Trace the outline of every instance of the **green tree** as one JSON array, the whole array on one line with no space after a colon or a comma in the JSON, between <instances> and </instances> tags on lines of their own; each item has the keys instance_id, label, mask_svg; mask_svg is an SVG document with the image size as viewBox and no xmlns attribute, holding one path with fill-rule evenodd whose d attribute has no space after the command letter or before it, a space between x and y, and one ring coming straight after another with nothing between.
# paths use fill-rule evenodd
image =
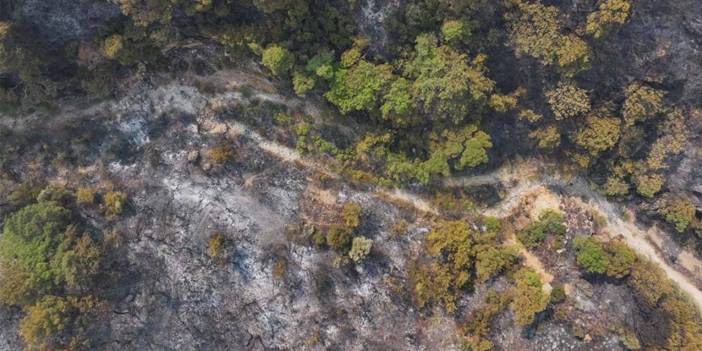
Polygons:
<instances>
[{"instance_id":1,"label":"green tree","mask_svg":"<svg viewBox=\"0 0 702 351\"><path fill-rule=\"evenodd\" d=\"M339 108L340 111L345 114L354 111L374 111L379 107L381 99L384 95L389 85L393 80L392 67L386 64L376 65L364 60L360 60L354 65L348 68L339 68L333 75L333 80L331 84L331 89L324 95L328 100Z\"/></svg>"},{"instance_id":2,"label":"green tree","mask_svg":"<svg viewBox=\"0 0 702 351\"><path fill-rule=\"evenodd\" d=\"M286 49L277 45L271 45L264 50L262 54L262 64L271 71L274 75L282 75L288 73L293 67L295 59L293 54Z\"/></svg>"},{"instance_id":3,"label":"green tree","mask_svg":"<svg viewBox=\"0 0 702 351\"><path fill-rule=\"evenodd\" d=\"M164 0L122 0L120 3L122 13L127 16L138 26L143 27L147 27L154 23L169 24L172 18L172 13L176 7L176 1Z\"/></svg>"},{"instance_id":4,"label":"green tree","mask_svg":"<svg viewBox=\"0 0 702 351\"><path fill-rule=\"evenodd\" d=\"M91 205L95 203L95 196L96 192L95 189L88 187L82 187L76 190L76 201L78 204Z\"/></svg>"},{"instance_id":5,"label":"green tree","mask_svg":"<svg viewBox=\"0 0 702 351\"><path fill-rule=\"evenodd\" d=\"M57 289L62 276L60 267L52 267L52 260L57 254L60 246L65 238L65 232L70 222L70 212L54 202L41 202L23 208L16 213L7 217L4 223L3 234L0 238L0 265L3 273L0 277L0 302L13 305L23 305L30 304L39 297L51 293Z\"/></svg>"},{"instance_id":6,"label":"green tree","mask_svg":"<svg viewBox=\"0 0 702 351\"><path fill-rule=\"evenodd\" d=\"M110 191L104 195L103 202L103 209L105 214L108 218L112 218L118 216L122 213L127 202L127 194L123 192L114 191Z\"/></svg>"},{"instance_id":7,"label":"green tree","mask_svg":"<svg viewBox=\"0 0 702 351\"><path fill-rule=\"evenodd\" d=\"M277 11L284 10L290 8L296 4L296 0L253 0L254 5L262 11L267 13L271 13ZM213 1L211 0L197 0L200 1Z\"/></svg>"},{"instance_id":8,"label":"green tree","mask_svg":"<svg viewBox=\"0 0 702 351\"><path fill-rule=\"evenodd\" d=\"M349 201L344 204L342 211L342 215L345 226L352 230L356 229L360 224L362 212L362 208L359 204L354 202Z\"/></svg>"},{"instance_id":9,"label":"green tree","mask_svg":"<svg viewBox=\"0 0 702 351\"><path fill-rule=\"evenodd\" d=\"M52 266L57 268L59 277L69 289L82 292L88 290L101 272L103 253L102 248L96 244L89 234L83 233L81 236L75 226L69 226L66 231L64 239L58 248L57 253L52 260Z\"/></svg>"},{"instance_id":10,"label":"green tree","mask_svg":"<svg viewBox=\"0 0 702 351\"><path fill-rule=\"evenodd\" d=\"M475 167L488 161L487 149L491 148L492 144L490 136L484 132L478 129L478 125L470 124L458 130L452 129L446 129L439 133L431 133L430 151L432 154L442 154L444 158L453 162L453 168L457 170L462 170L468 167Z\"/></svg>"},{"instance_id":11,"label":"green tree","mask_svg":"<svg viewBox=\"0 0 702 351\"><path fill-rule=\"evenodd\" d=\"M470 32L468 27L464 21L458 20L447 20L442 24L441 29L442 35L445 41L451 43L457 43L462 41L468 36Z\"/></svg>"},{"instance_id":12,"label":"green tree","mask_svg":"<svg viewBox=\"0 0 702 351\"><path fill-rule=\"evenodd\" d=\"M414 104L411 92L411 85L405 78L397 78L390 86L383 98L383 104L381 107L381 111L383 119L390 121L396 126L401 127L413 124L417 122L413 115L414 113Z\"/></svg>"},{"instance_id":13,"label":"green tree","mask_svg":"<svg viewBox=\"0 0 702 351\"><path fill-rule=\"evenodd\" d=\"M552 150L559 146L561 141L561 135L556 126L552 125L547 126L536 130L529 133L529 137L536 140L537 144L536 146L540 149L548 150Z\"/></svg>"},{"instance_id":14,"label":"green tree","mask_svg":"<svg viewBox=\"0 0 702 351\"><path fill-rule=\"evenodd\" d=\"M220 257L224 248L225 242L225 236L220 233L213 233L208 240L207 253L212 258L216 258Z\"/></svg>"},{"instance_id":15,"label":"green tree","mask_svg":"<svg viewBox=\"0 0 702 351\"><path fill-rule=\"evenodd\" d=\"M557 304L564 302L566 298L567 297L564 289L563 286L557 286L552 289L549 299L550 304L554 305Z\"/></svg>"},{"instance_id":16,"label":"green tree","mask_svg":"<svg viewBox=\"0 0 702 351\"><path fill-rule=\"evenodd\" d=\"M8 35L10 31L11 23L9 22L0 21L0 71L8 69L5 66L6 55L5 40Z\"/></svg>"},{"instance_id":17,"label":"green tree","mask_svg":"<svg viewBox=\"0 0 702 351\"><path fill-rule=\"evenodd\" d=\"M667 168L666 161L669 156L675 155L680 153L684 150L688 137L688 128L685 121L685 116L679 108L674 108L667 114L663 123L659 124L657 130L659 137L653 144L646 159L646 167L653 171Z\"/></svg>"},{"instance_id":18,"label":"green tree","mask_svg":"<svg viewBox=\"0 0 702 351\"><path fill-rule=\"evenodd\" d=\"M642 259L636 265L632 266L632 270L627 282L630 287L634 290L635 296L641 299L650 306L657 306L659 301L664 297L674 292L674 287L661 268L656 264L648 260Z\"/></svg>"},{"instance_id":19,"label":"green tree","mask_svg":"<svg viewBox=\"0 0 702 351\"><path fill-rule=\"evenodd\" d=\"M435 257L447 257L449 262L454 263L454 267L458 269L464 269L470 266L471 258L471 248L472 244L471 235L471 231L467 223L461 220L451 221L441 220L434 225L431 232L426 237L428 248L428 252Z\"/></svg>"},{"instance_id":20,"label":"green tree","mask_svg":"<svg viewBox=\"0 0 702 351\"><path fill-rule=\"evenodd\" d=\"M561 237L565 235L566 229L562 215L552 210L544 210L539 216L538 220L528 225L517 234L518 240L528 248L535 248L543 241L544 241L547 235L553 235Z\"/></svg>"},{"instance_id":21,"label":"green tree","mask_svg":"<svg viewBox=\"0 0 702 351\"><path fill-rule=\"evenodd\" d=\"M414 59L406 65L406 75L415 79L412 85L413 96L419 107L424 114L436 119L450 121L457 124L472 113L476 114L480 113L494 87L495 83L485 76L484 56L479 55L469 63L465 54L461 54L447 46L439 46L435 36L425 34L417 37L416 42Z\"/></svg>"},{"instance_id":22,"label":"green tree","mask_svg":"<svg viewBox=\"0 0 702 351\"><path fill-rule=\"evenodd\" d=\"M443 266L437 263L429 265L420 265L414 264L410 269L409 275L412 286L412 292L419 308L423 308L430 304L441 305L450 313L454 312L456 308L456 297L454 289L452 288L453 276L448 267Z\"/></svg>"},{"instance_id":23,"label":"green tree","mask_svg":"<svg viewBox=\"0 0 702 351\"><path fill-rule=\"evenodd\" d=\"M518 103L518 96L514 94L510 95L492 94L489 100L489 104L495 111L504 113L508 111L517 107ZM526 115L523 117L527 117Z\"/></svg>"},{"instance_id":24,"label":"green tree","mask_svg":"<svg viewBox=\"0 0 702 351\"><path fill-rule=\"evenodd\" d=\"M657 174L638 173L635 178L637 192L642 196L648 198L652 198L661 190L664 183L664 179L662 175Z\"/></svg>"},{"instance_id":25,"label":"green tree","mask_svg":"<svg viewBox=\"0 0 702 351\"><path fill-rule=\"evenodd\" d=\"M326 244L333 249L339 252L343 253L347 253L351 247L353 235L353 231L346 226L342 225L333 225L329 227L326 238Z\"/></svg>"},{"instance_id":26,"label":"green tree","mask_svg":"<svg viewBox=\"0 0 702 351\"><path fill-rule=\"evenodd\" d=\"M619 279L623 278L629 275L633 266L637 263L637 258L636 253L624 242L620 240L613 240L604 245L604 247L608 254L608 266L606 272L607 276Z\"/></svg>"},{"instance_id":27,"label":"green tree","mask_svg":"<svg viewBox=\"0 0 702 351\"><path fill-rule=\"evenodd\" d=\"M95 313L100 304L93 298L64 297L48 295L27 309L26 314L20 324L20 334L23 338L28 350L68 350L87 349L91 348L89 336L95 325L90 316Z\"/></svg>"},{"instance_id":28,"label":"green tree","mask_svg":"<svg viewBox=\"0 0 702 351\"><path fill-rule=\"evenodd\" d=\"M119 53L123 48L123 38L120 34L115 34L105 39L103 46L103 51L106 57L113 59L116 58Z\"/></svg>"},{"instance_id":29,"label":"green tree","mask_svg":"<svg viewBox=\"0 0 702 351\"><path fill-rule=\"evenodd\" d=\"M586 238L580 237L575 239L574 246L578 252L577 255L576 260L579 265L588 272L602 274L606 272L609 264L607 255L601 244L597 241L590 237Z\"/></svg>"},{"instance_id":30,"label":"green tree","mask_svg":"<svg viewBox=\"0 0 702 351\"><path fill-rule=\"evenodd\" d=\"M537 122L543 118L544 117L540 114L530 109L524 109L520 111L519 111L518 115L517 115L520 120L525 120L531 123L533 123Z\"/></svg>"}]
</instances>

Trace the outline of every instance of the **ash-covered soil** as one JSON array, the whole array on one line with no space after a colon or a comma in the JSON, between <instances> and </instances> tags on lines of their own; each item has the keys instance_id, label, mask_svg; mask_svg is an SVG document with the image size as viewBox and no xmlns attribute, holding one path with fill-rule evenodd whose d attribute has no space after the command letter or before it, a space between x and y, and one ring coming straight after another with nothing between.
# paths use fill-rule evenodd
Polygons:
<instances>
[{"instance_id":1,"label":"ash-covered soil","mask_svg":"<svg viewBox=\"0 0 702 351\"><path fill-rule=\"evenodd\" d=\"M78 135L88 138L88 143L74 142L64 160L42 171L15 162L15 173L52 172L43 176L71 186L108 184L129 194L129 206L122 216L107 223L95 215L93 226L117 235L125 269L122 283L115 287L112 307L98 348L117 350L378 350L459 350L457 329L468 312L482 306L488 287L501 292L509 286L503 277L480 286L459 300L456 317L441 311L418 311L409 294L408 262L420 256L425 235L431 228L431 216L408 204L394 201L369 187L356 188L338 179L320 180L320 172L302 162L278 157L260 148L260 141L231 127L242 118L235 106L259 104L260 96L245 97L234 89L208 95L184 83L173 82L158 86L147 83L136 84L134 91L118 100L70 116L46 141L48 149L64 144ZM493 340L498 349L551 350L609 350L621 348L617 335L600 324L602 334L574 336L569 322L547 317L533 331L517 327L510 308L497 317ZM349 199L363 206L363 234L375 242L368 260L335 267L335 252L311 246L299 224L331 222L339 209ZM587 293L579 293L572 307L589 330L602 321L597 317L605 315L619 323L628 316L620 312L632 303L629 290L606 283ZM21 349L17 335L18 311L3 311L2 349ZM207 151L225 141L232 145L234 158L225 165L214 164L207 158ZM208 255L208 240L215 232L224 236L224 248L218 258ZM290 108L275 104L286 99L269 93L270 109L259 109L261 120L271 119L265 114ZM393 236L391 228L400 218L408 222L407 234ZM27 126L11 137L21 139L33 127ZM39 147L21 156L29 162Z\"/></svg>"}]
</instances>

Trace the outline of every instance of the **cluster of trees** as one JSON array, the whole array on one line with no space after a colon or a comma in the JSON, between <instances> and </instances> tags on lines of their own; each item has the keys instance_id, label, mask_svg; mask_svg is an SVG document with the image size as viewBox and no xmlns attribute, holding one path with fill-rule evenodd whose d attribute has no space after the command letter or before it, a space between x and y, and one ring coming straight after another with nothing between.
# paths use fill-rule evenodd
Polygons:
<instances>
[{"instance_id":1,"label":"cluster of trees","mask_svg":"<svg viewBox=\"0 0 702 351\"><path fill-rule=\"evenodd\" d=\"M105 245L99 237L83 230L75 210L76 206L85 204L94 195L82 190L74 199L71 192L61 187L48 187L38 194L37 199L4 218L3 232L0 238L0 303L24 308L25 315L21 322L20 333L29 349L46 350L81 350L93 347L91 339L99 326L95 319L105 311L101 290L113 278L107 268ZM110 206L106 215L116 215L115 207Z\"/></svg>"},{"instance_id":2,"label":"cluster of trees","mask_svg":"<svg viewBox=\"0 0 702 351\"><path fill-rule=\"evenodd\" d=\"M511 295L507 292L498 293L493 290L489 290L486 297L484 306L472 312L461 327L461 331L465 338L464 342L467 349L479 351L488 351L493 349L493 344L489 337L491 320L507 308L511 300Z\"/></svg>"},{"instance_id":3,"label":"cluster of trees","mask_svg":"<svg viewBox=\"0 0 702 351\"><path fill-rule=\"evenodd\" d=\"M631 272L626 282L633 292L638 301L651 312L651 316L648 320L649 324L643 327L644 333L638 333L638 338L645 348L656 348L682 350L693 350L702 348L702 321L694 303L669 280L659 266L645 259L640 259L636 265L632 266ZM666 327L660 329L661 325Z\"/></svg>"},{"instance_id":4,"label":"cluster of trees","mask_svg":"<svg viewBox=\"0 0 702 351\"><path fill-rule=\"evenodd\" d=\"M420 308L428 305L443 306L449 313L456 310L456 298L461 292L471 288L477 283L482 283L510 269L517 261L516 248L502 245L498 238L499 226L493 225L486 226L486 231L474 230L463 220L450 221L446 220L441 220L436 223L426 238L427 251L430 257L429 262L416 262L410 271L412 289L416 302Z\"/></svg>"},{"instance_id":5,"label":"cluster of trees","mask_svg":"<svg viewBox=\"0 0 702 351\"><path fill-rule=\"evenodd\" d=\"M592 237L577 237L574 243L574 247L577 251L576 262L587 272L593 274L603 274L609 277L619 279L624 278L629 275L633 266L637 263L637 257L634 251L627 246L623 241L618 240L614 240L604 243Z\"/></svg>"},{"instance_id":6,"label":"cluster of trees","mask_svg":"<svg viewBox=\"0 0 702 351\"><path fill-rule=\"evenodd\" d=\"M362 207L356 202L348 201L342 207L339 221L330 225L324 230L320 230L312 225L309 225L303 229L317 247L327 246L341 255L341 258L348 260L349 258L356 263L363 261L371 252L373 240L366 237L360 234L360 227L362 223L363 211Z\"/></svg>"},{"instance_id":7,"label":"cluster of trees","mask_svg":"<svg viewBox=\"0 0 702 351\"><path fill-rule=\"evenodd\" d=\"M614 239L608 242L603 242L593 237L580 237L573 243L577 253L576 262L586 273L622 280L629 286L646 315L646 323L636 328L639 332L628 338L634 340L633 344L641 344L644 348L663 349L690 350L702 347L702 321L695 305L668 278L659 266L646 259L640 257L622 241Z\"/></svg>"},{"instance_id":8,"label":"cluster of trees","mask_svg":"<svg viewBox=\"0 0 702 351\"><path fill-rule=\"evenodd\" d=\"M560 18L561 14L557 7L544 5L539 2L530 2L518 0L515 2L516 11L508 12L506 17L509 23L509 35L517 53L531 56L537 59L545 65L556 65L561 72L567 75L572 75L587 68L590 61L590 48L584 40L574 33L566 33L564 26Z\"/></svg>"}]
</instances>

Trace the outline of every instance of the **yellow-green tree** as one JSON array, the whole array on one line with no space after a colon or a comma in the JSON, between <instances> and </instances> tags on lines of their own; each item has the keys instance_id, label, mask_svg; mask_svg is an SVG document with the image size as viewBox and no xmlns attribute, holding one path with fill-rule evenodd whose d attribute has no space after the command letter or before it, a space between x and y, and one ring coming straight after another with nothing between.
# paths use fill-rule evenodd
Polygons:
<instances>
[{"instance_id":1,"label":"yellow-green tree","mask_svg":"<svg viewBox=\"0 0 702 351\"><path fill-rule=\"evenodd\" d=\"M596 155L602 152L610 149L615 146L620 136L620 128L621 120L615 117L602 117L591 115L586 118L585 126L578 131L574 136L575 143L587 150L592 155Z\"/></svg>"},{"instance_id":2,"label":"yellow-green tree","mask_svg":"<svg viewBox=\"0 0 702 351\"><path fill-rule=\"evenodd\" d=\"M668 194L662 198L657 202L658 208L658 212L664 217L666 221L674 225L677 231L681 233L688 229L695 219L696 212L696 208L692 201L681 195Z\"/></svg>"},{"instance_id":3,"label":"yellow-green tree","mask_svg":"<svg viewBox=\"0 0 702 351\"><path fill-rule=\"evenodd\" d=\"M549 302L549 295L543 292L542 287L542 283L537 273L527 268L523 268L515 274L516 285L514 291L513 303L512 306L515 313L515 320L519 326L526 326L533 323L537 314L545 310Z\"/></svg>"},{"instance_id":4,"label":"yellow-green tree","mask_svg":"<svg viewBox=\"0 0 702 351\"><path fill-rule=\"evenodd\" d=\"M626 23L631 11L631 4L629 0L605 0L600 2L598 10L588 15L587 20L586 29L587 33L592 35L596 39L600 38L617 26Z\"/></svg>"},{"instance_id":5,"label":"yellow-green tree","mask_svg":"<svg viewBox=\"0 0 702 351\"><path fill-rule=\"evenodd\" d=\"M262 64L271 71L274 75L282 75L288 73L293 67L295 60L294 55L287 49L277 45L271 45L264 50L262 54Z\"/></svg>"},{"instance_id":6,"label":"yellow-green tree","mask_svg":"<svg viewBox=\"0 0 702 351\"><path fill-rule=\"evenodd\" d=\"M548 150L552 150L559 146L561 139L561 135L556 126L552 125L549 125L542 128L536 130L529 133L529 137L536 140L538 148Z\"/></svg>"},{"instance_id":7,"label":"yellow-green tree","mask_svg":"<svg viewBox=\"0 0 702 351\"><path fill-rule=\"evenodd\" d=\"M590 111L591 107L590 100L587 91L581 89L571 82L559 82L555 88L546 92L546 97L553 113L556 119L559 120L575 117L581 115Z\"/></svg>"},{"instance_id":8,"label":"yellow-green tree","mask_svg":"<svg viewBox=\"0 0 702 351\"><path fill-rule=\"evenodd\" d=\"M517 54L521 55L525 54L534 57L546 65L557 64L566 74L573 74L588 67L589 63L590 49L584 41L574 34L563 34L563 25L560 19L560 11L554 6L546 6L538 2L516 1L517 5L515 11L507 14L510 38L516 50Z\"/></svg>"},{"instance_id":9,"label":"yellow-green tree","mask_svg":"<svg viewBox=\"0 0 702 351\"><path fill-rule=\"evenodd\" d=\"M655 116L663 110L663 92L647 86L637 83L633 83L626 88L626 99L622 108L622 113L626 127L632 126L637 122L646 120Z\"/></svg>"}]
</instances>

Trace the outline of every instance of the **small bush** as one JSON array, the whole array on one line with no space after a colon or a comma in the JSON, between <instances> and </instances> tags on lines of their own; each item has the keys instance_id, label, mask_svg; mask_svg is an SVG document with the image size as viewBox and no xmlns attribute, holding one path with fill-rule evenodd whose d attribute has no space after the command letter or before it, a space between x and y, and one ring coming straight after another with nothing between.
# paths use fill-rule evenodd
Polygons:
<instances>
[{"instance_id":1,"label":"small bush","mask_svg":"<svg viewBox=\"0 0 702 351\"><path fill-rule=\"evenodd\" d=\"M76 202L79 204L90 205L95 203L95 197L96 193L95 189L87 187L80 187L76 192Z\"/></svg>"},{"instance_id":2,"label":"small bush","mask_svg":"<svg viewBox=\"0 0 702 351\"><path fill-rule=\"evenodd\" d=\"M407 233L408 229L408 223L404 220L400 219L400 220L394 223L391 229L391 236L394 237L399 237Z\"/></svg>"},{"instance_id":3,"label":"small bush","mask_svg":"<svg viewBox=\"0 0 702 351\"><path fill-rule=\"evenodd\" d=\"M350 248L353 235L352 230L346 226L340 225L334 225L329 228L327 233L326 240L327 245L333 249L339 252L344 253L348 252Z\"/></svg>"},{"instance_id":4,"label":"small bush","mask_svg":"<svg viewBox=\"0 0 702 351\"><path fill-rule=\"evenodd\" d=\"M225 144L221 144L217 146L212 148L208 152L209 159L213 162L221 165L226 163L230 161L234 156L234 152L230 145Z\"/></svg>"},{"instance_id":5,"label":"small bush","mask_svg":"<svg viewBox=\"0 0 702 351\"><path fill-rule=\"evenodd\" d=\"M110 191L104 195L103 201L103 205L105 214L108 218L119 216L123 211L126 204L127 199L127 195L122 192Z\"/></svg>"},{"instance_id":6,"label":"small bush","mask_svg":"<svg viewBox=\"0 0 702 351\"><path fill-rule=\"evenodd\" d=\"M360 220L362 212L362 207L358 204L350 201L345 203L342 212L343 220L345 225L352 230L357 228L360 224Z\"/></svg>"},{"instance_id":7,"label":"small bush","mask_svg":"<svg viewBox=\"0 0 702 351\"><path fill-rule=\"evenodd\" d=\"M349 257L355 262L359 262L369 255L373 244L373 240L367 238L362 236L357 237L353 238L352 245L351 249L349 253Z\"/></svg>"},{"instance_id":8,"label":"small bush","mask_svg":"<svg viewBox=\"0 0 702 351\"><path fill-rule=\"evenodd\" d=\"M215 233L210 236L208 243L208 255L213 258L219 258L222 253L224 247L225 239L223 235L219 233Z\"/></svg>"},{"instance_id":9,"label":"small bush","mask_svg":"<svg viewBox=\"0 0 702 351\"><path fill-rule=\"evenodd\" d=\"M280 259L278 260L277 260L274 266L272 273L273 278L277 280L280 280L284 278L287 267L287 261L284 259Z\"/></svg>"},{"instance_id":10,"label":"small bush","mask_svg":"<svg viewBox=\"0 0 702 351\"><path fill-rule=\"evenodd\" d=\"M557 286L552 289L549 300L550 304L555 305L555 304L559 304L565 301L566 297L566 294L564 289L563 286Z\"/></svg>"}]
</instances>

